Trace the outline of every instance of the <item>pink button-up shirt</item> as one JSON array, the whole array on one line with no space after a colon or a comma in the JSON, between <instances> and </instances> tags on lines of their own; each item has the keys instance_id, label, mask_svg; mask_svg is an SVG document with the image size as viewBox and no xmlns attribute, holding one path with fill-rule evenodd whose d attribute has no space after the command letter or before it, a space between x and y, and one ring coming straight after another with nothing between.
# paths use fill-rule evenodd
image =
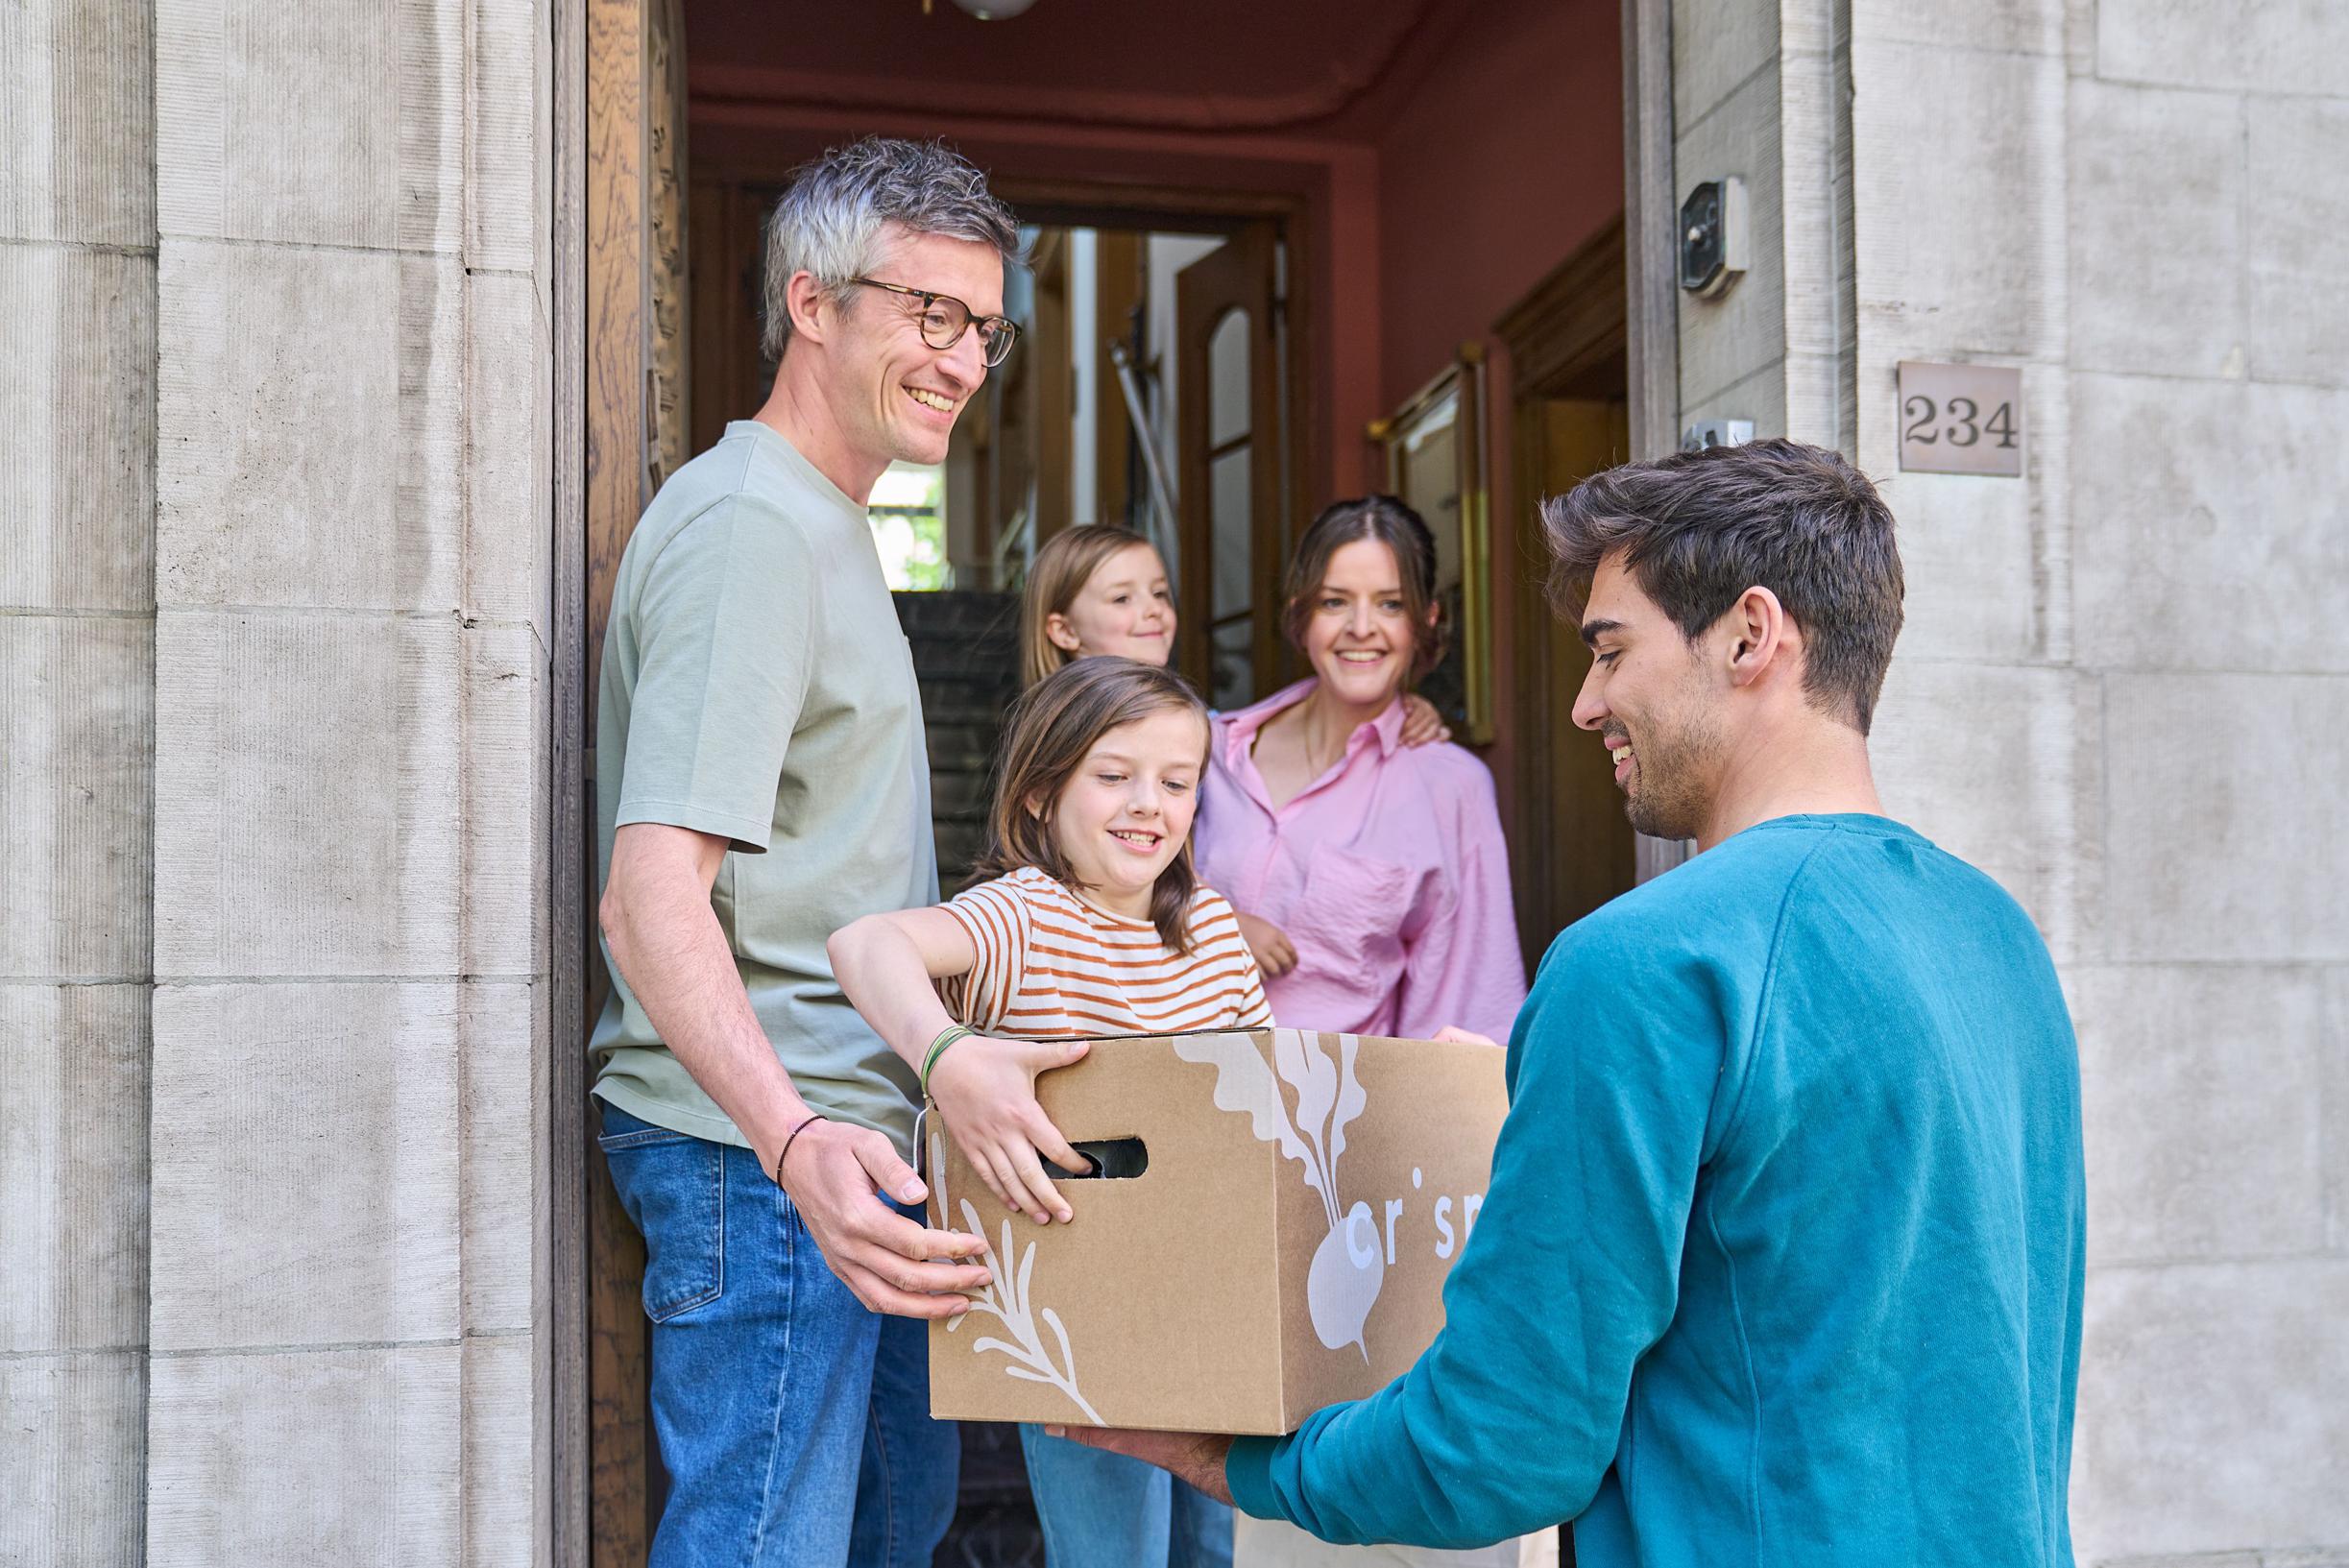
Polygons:
<instances>
[{"instance_id":1,"label":"pink button-up shirt","mask_svg":"<svg viewBox=\"0 0 2349 1568\"><path fill-rule=\"evenodd\" d=\"M1357 728L1336 764L1276 810L1252 758L1253 741L1267 719L1309 695L1318 684L1310 678L1247 709L1216 717L1194 838L1199 875L1242 911L1270 921L1284 930L1298 954L1295 969L1265 983L1275 1019L1285 1026L1425 1039L1449 1024L1505 1042L1527 989L1511 900L1506 853L1491 779L1483 762L1456 745L1403 746L1401 701Z\"/></svg>"}]
</instances>

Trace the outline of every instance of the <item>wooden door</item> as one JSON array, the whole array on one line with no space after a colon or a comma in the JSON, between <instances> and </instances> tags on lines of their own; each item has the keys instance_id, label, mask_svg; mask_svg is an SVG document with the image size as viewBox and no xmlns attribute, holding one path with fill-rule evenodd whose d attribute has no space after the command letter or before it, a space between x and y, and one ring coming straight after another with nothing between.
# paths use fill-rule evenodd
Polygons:
<instances>
[{"instance_id":1,"label":"wooden door","mask_svg":"<svg viewBox=\"0 0 2349 1568\"><path fill-rule=\"evenodd\" d=\"M587 337L583 416L586 654L581 724L593 736L600 660L618 564L639 518L660 485L688 456L687 291L682 0L588 0L586 46L585 299ZM589 1559L593 1568L639 1568L648 1554L661 1490L649 1420L649 1331L641 1307L642 1242L618 1203L593 1140L598 1118L579 1104L554 1120L583 1141ZM594 938L593 850L580 911L583 1025L592 1026L607 989ZM593 834L593 751L582 778L581 820ZM556 1047L584 1054L585 1038L575 1035Z\"/></svg>"},{"instance_id":2,"label":"wooden door","mask_svg":"<svg viewBox=\"0 0 2349 1568\"><path fill-rule=\"evenodd\" d=\"M1530 586L1518 646L1522 731L1520 809L1513 870L1529 895L1520 900L1525 953L1537 956L1558 930L1635 885L1635 843L1608 755L1594 736L1575 727L1571 712L1591 660L1577 627L1545 611L1538 577ZM1624 398L1536 398L1519 408L1519 439L1530 446L1521 469L1532 482L1524 493L1533 497L1561 495L1582 479L1622 461L1629 443L1629 404Z\"/></svg>"},{"instance_id":3,"label":"wooden door","mask_svg":"<svg viewBox=\"0 0 2349 1568\"><path fill-rule=\"evenodd\" d=\"M1280 362L1279 238L1274 225L1257 222L1177 274L1175 333L1178 468L1178 665L1215 707L1228 712L1266 694L1279 663L1277 601L1286 530L1282 510L1285 444Z\"/></svg>"},{"instance_id":4,"label":"wooden door","mask_svg":"<svg viewBox=\"0 0 2349 1568\"><path fill-rule=\"evenodd\" d=\"M1580 479L1630 458L1625 231L1619 223L1594 235L1495 325L1509 350L1514 495L1509 518L1495 520L1495 557L1509 563L1514 699L1505 722L1514 729L1513 760L1503 783L1521 941L1530 961L1537 958L1563 927L1635 884L1638 836L1630 829L1603 747L1572 723L1571 711L1590 658L1577 629L1553 615L1544 595L1547 557L1538 511L1542 497L1562 494Z\"/></svg>"}]
</instances>

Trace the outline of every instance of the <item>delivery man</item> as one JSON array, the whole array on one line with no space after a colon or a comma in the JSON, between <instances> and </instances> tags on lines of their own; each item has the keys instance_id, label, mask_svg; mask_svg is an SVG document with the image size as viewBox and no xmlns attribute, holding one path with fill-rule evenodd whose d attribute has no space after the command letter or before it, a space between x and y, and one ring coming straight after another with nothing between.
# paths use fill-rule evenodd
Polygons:
<instances>
[{"instance_id":1,"label":"delivery man","mask_svg":"<svg viewBox=\"0 0 2349 1568\"><path fill-rule=\"evenodd\" d=\"M1072 1435L1152 1460L1255 1515L1287 1518L1331 1542L1473 1546L1571 1519L1583 1565L2071 1564L2067 1489L2081 1327L2084 1208L2076 1046L2049 955L2028 918L1992 880L1881 811L1865 740L1903 611L1892 518L1868 481L1833 452L1773 440L1617 468L1545 506L1554 599L1577 614L1594 659L1573 714L1608 747L1637 830L1698 842L1699 856L1567 929L1551 948L1512 1035L1507 1071L1512 1097L1482 1217L1446 1287L1446 1326L1413 1368L1372 1397L1323 1409L1281 1439L1072 1430Z\"/></svg>"}]
</instances>

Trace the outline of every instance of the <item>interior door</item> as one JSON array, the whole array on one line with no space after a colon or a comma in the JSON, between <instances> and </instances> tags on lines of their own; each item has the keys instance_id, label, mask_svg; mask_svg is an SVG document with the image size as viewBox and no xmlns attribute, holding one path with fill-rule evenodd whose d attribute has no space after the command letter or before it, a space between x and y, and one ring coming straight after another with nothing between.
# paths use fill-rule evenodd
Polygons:
<instances>
[{"instance_id":1,"label":"interior door","mask_svg":"<svg viewBox=\"0 0 2349 1568\"><path fill-rule=\"evenodd\" d=\"M1275 225L1257 222L1176 275L1175 329L1179 536L1178 549L1179 666L1218 710L1229 711L1266 695L1279 663L1278 594L1286 530L1282 510L1284 422L1280 362L1280 242Z\"/></svg>"},{"instance_id":2,"label":"interior door","mask_svg":"<svg viewBox=\"0 0 2349 1568\"><path fill-rule=\"evenodd\" d=\"M1595 736L1575 727L1571 714L1591 660L1577 626L1545 612L1538 575L1531 579L1519 645L1520 684L1526 698L1521 817L1513 847L1515 876L1526 885L1522 937L1529 959L1539 954L1556 932L1635 884L1634 836L1627 829L1610 758ZM1549 398L1530 399L1519 411L1531 496L1562 495L1582 479L1614 465L1628 445L1628 402L1621 398Z\"/></svg>"}]
</instances>

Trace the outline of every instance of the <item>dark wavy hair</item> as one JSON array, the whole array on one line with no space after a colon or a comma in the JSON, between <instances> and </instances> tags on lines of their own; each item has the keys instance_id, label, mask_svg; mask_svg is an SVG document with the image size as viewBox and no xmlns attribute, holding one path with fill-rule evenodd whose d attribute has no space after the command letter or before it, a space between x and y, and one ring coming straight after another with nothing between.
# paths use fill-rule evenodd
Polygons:
<instances>
[{"instance_id":1,"label":"dark wavy hair","mask_svg":"<svg viewBox=\"0 0 2349 1568\"><path fill-rule=\"evenodd\" d=\"M1445 645L1441 620L1428 614L1436 599L1437 550L1432 531L1417 512L1394 495L1382 494L1332 502L1307 526L1293 553L1286 579L1280 625L1293 645L1302 651L1306 626L1335 553L1346 544L1367 540L1387 544L1397 563L1401 592L1413 631L1414 647L1406 684L1417 682L1440 663Z\"/></svg>"},{"instance_id":2,"label":"dark wavy hair","mask_svg":"<svg viewBox=\"0 0 2349 1568\"><path fill-rule=\"evenodd\" d=\"M985 845L973 868L973 883L1032 866L1073 889L1081 886L1056 844L1052 822L1052 807L1098 740L1109 731L1169 710L1196 713L1205 734L1206 707L1184 680L1170 670L1105 654L1072 661L1029 687L1010 709L998 753ZM1150 900L1150 921L1167 948L1188 955L1194 949L1187 912L1199 885L1188 837L1158 877Z\"/></svg>"},{"instance_id":3,"label":"dark wavy hair","mask_svg":"<svg viewBox=\"0 0 2349 1568\"><path fill-rule=\"evenodd\" d=\"M1547 586L1554 610L1579 617L1601 560L1619 553L1628 574L1693 643L1753 586L1769 588L1804 634L1804 689L1814 706L1843 715L1865 736L1902 621L1904 582L1892 516L1871 482L1836 451L1776 438L1733 446L1715 446L1610 469L1542 503L1541 518L1554 562Z\"/></svg>"}]
</instances>

